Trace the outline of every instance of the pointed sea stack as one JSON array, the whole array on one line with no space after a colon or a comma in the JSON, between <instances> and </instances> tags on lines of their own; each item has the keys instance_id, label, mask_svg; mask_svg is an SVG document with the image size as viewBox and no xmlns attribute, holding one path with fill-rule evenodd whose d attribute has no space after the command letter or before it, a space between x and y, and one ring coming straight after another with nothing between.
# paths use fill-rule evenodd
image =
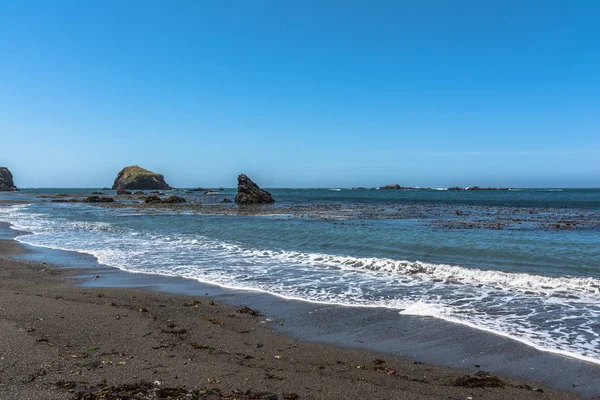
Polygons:
<instances>
[{"instance_id":1,"label":"pointed sea stack","mask_svg":"<svg viewBox=\"0 0 600 400\"><path fill-rule=\"evenodd\" d=\"M241 204L270 204L275 202L275 201L269 192L261 189L249 178L246 175L242 174L238 176L238 192L235 198L235 202Z\"/></svg>"},{"instance_id":2,"label":"pointed sea stack","mask_svg":"<svg viewBox=\"0 0 600 400\"><path fill-rule=\"evenodd\" d=\"M9 169L5 167L0 167L0 191L18 191L17 187L14 184L13 180L13 176Z\"/></svg>"},{"instance_id":3,"label":"pointed sea stack","mask_svg":"<svg viewBox=\"0 0 600 400\"><path fill-rule=\"evenodd\" d=\"M152 172L137 165L133 165L124 168L120 171L115 180L112 189L115 190L167 190L172 189L165 181L163 175Z\"/></svg>"}]
</instances>

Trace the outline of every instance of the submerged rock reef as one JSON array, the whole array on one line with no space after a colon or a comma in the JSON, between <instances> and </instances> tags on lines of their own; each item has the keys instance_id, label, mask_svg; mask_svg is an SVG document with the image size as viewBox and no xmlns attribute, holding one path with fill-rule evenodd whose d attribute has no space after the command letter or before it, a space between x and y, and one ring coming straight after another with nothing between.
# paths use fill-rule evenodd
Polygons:
<instances>
[{"instance_id":1,"label":"submerged rock reef","mask_svg":"<svg viewBox=\"0 0 600 400\"><path fill-rule=\"evenodd\" d=\"M241 173L238 177L238 192L235 198L235 202L239 204L270 204L275 202L275 200L270 193L262 189L248 177Z\"/></svg>"},{"instance_id":2,"label":"submerged rock reef","mask_svg":"<svg viewBox=\"0 0 600 400\"><path fill-rule=\"evenodd\" d=\"M5 167L0 167L0 191L18 191L17 187L14 184L13 180L13 176L9 169Z\"/></svg>"},{"instance_id":3,"label":"submerged rock reef","mask_svg":"<svg viewBox=\"0 0 600 400\"><path fill-rule=\"evenodd\" d=\"M464 191L462 190L471 191L507 191L512 189L510 188L483 187L473 186L464 188L457 186L447 188L448 191ZM402 186L398 184L390 184L377 188L380 190L434 190L431 188L423 187L408 187ZM353 188L353 190L359 190L365 188Z\"/></svg>"},{"instance_id":4,"label":"submerged rock reef","mask_svg":"<svg viewBox=\"0 0 600 400\"><path fill-rule=\"evenodd\" d=\"M392 201L385 201L374 203L333 203L327 200L305 204L280 203L269 207L246 207L245 204L259 204L257 198L258 194L238 193L237 200L254 202L234 205L229 197L221 196L207 196L200 201L197 195L180 192L181 196L173 195L169 197L159 192L152 192L147 195L128 195L109 197L94 193L90 196L74 194L39 195L35 197L57 203L92 203L97 207L137 209L141 212L152 213L168 213L184 211L191 214L204 215L259 216L291 218L315 219L347 224L360 224L359 219L407 219L438 229L531 230L535 229L552 230L600 230L600 211L596 208L578 208L542 207L533 205L509 206L482 204L450 204L443 201L423 204ZM242 178L243 190L257 190L269 194L256 186L252 187ZM276 201L269 195L265 200L271 202Z\"/></svg>"},{"instance_id":5,"label":"submerged rock reef","mask_svg":"<svg viewBox=\"0 0 600 400\"><path fill-rule=\"evenodd\" d=\"M112 189L121 191L130 190L168 190L173 188L165 182L163 175L147 170L137 165L133 165L124 168L120 171L115 180Z\"/></svg>"}]
</instances>

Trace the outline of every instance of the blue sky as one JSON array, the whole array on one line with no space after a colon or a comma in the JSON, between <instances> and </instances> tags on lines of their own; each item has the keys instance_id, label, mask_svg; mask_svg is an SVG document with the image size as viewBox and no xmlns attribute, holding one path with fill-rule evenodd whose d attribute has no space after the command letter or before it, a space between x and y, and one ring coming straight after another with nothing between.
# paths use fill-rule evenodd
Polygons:
<instances>
[{"instance_id":1,"label":"blue sky","mask_svg":"<svg viewBox=\"0 0 600 400\"><path fill-rule=\"evenodd\" d=\"M109 185L123 165L137 164L164 174L172 186L235 186L237 174L244 172L266 187L330 187L377 186L389 183L424 186L600 187L600 11L600 2L590 1L228 1L0 1L0 165L9 166L21 187L96 187Z\"/></svg>"}]
</instances>

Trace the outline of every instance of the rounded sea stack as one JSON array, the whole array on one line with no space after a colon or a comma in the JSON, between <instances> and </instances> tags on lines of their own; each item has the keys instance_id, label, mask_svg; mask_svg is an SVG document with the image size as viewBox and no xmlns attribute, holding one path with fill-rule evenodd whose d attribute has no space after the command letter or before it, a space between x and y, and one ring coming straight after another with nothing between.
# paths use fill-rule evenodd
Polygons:
<instances>
[{"instance_id":1,"label":"rounded sea stack","mask_svg":"<svg viewBox=\"0 0 600 400\"><path fill-rule=\"evenodd\" d=\"M112 189L115 190L168 190L173 188L165 182L163 175L147 170L137 165L133 165L124 168L120 171L115 180Z\"/></svg>"}]
</instances>

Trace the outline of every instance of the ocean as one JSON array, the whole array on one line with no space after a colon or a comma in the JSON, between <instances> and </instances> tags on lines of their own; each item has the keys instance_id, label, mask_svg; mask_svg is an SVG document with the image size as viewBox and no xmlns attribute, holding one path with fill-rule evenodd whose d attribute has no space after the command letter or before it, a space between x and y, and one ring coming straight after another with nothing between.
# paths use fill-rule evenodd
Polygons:
<instances>
[{"instance_id":1,"label":"ocean","mask_svg":"<svg viewBox=\"0 0 600 400\"><path fill-rule=\"evenodd\" d=\"M0 219L29 234L16 239L31 245L88 253L96 257L102 264L131 272L183 277L234 289L260 291L289 299L359 307L384 307L398 311L398 317L413 315L437 318L502 335L540 349L600 364L600 189L520 189L507 191L387 190L329 189L271 189L277 204L244 211L234 204L221 204L223 197L234 198L236 189L227 189L214 195L180 190L167 191L187 198L188 205L157 209L141 207L136 197L125 197L115 206L97 206L84 203L55 203L57 194L87 195L96 189L30 189L17 193L0 193L0 200L18 200L22 203L0 207Z\"/></svg>"}]
</instances>

